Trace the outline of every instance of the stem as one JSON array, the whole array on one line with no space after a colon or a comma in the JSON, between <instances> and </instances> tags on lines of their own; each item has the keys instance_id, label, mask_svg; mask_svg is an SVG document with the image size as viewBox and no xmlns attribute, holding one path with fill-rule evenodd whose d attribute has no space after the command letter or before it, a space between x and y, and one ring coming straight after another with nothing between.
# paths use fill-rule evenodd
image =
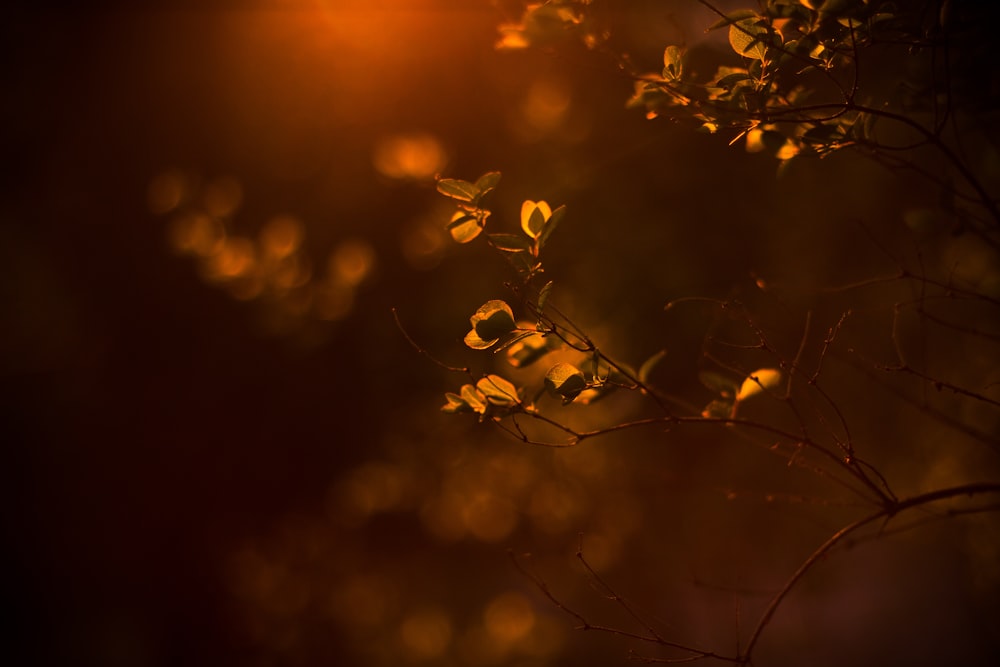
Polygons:
<instances>
[{"instance_id":1,"label":"stem","mask_svg":"<svg viewBox=\"0 0 1000 667\"><path fill-rule=\"evenodd\" d=\"M896 502L888 504L878 511L868 515L840 529L829 538L804 561L771 601L763 613L747 644L746 650L742 657L742 664L750 664L753 651L763 631L786 596L810 569L819 560L848 535L869 524L883 518L887 520L906 510L945 499L963 496L969 496L986 493L1000 493L1000 483L983 482L942 489L922 494Z\"/></svg>"}]
</instances>

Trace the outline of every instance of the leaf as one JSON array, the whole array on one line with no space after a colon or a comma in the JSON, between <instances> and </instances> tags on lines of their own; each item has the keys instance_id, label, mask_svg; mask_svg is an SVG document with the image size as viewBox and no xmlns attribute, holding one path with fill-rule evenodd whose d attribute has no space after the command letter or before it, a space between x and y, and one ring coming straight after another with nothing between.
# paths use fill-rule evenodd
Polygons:
<instances>
[{"instance_id":1,"label":"leaf","mask_svg":"<svg viewBox=\"0 0 1000 667\"><path fill-rule=\"evenodd\" d=\"M759 18L758 14L752 10L746 9L740 9L732 12L712 24L707 30L712 30L731 25L739 21Z\"/></svg>"},{"instance_id":2,"label":"leaf","mask_svg":"<svg viewBox=\"0 0 1000 667\"><path fill-rule=\"evenodd\" d=\"M515 322L511 308L507 303L501 300L491 300L480 306L470 319L473 331L483 341L495 341L515 328Z\"/></svg>"},{"instance_id":3,"label":"leaf","mask_svg":"<svg viewBox=\"0 0 1000 667\"><path fill-rule=\"evenodd\" d=\"M759 19L755 17L738 21L729 26L729 42L736 53L743 56L760 60L765 58L767 47L761 40L768 35L768 28L759 24Z\"/></svg>"},{"instance_id":4,"label":"leaf","mask_svg":"<svg viewBox=\"0 0 1000 667\"><path fill-rule=\"evenodd\" d=\"M478 236L482 232L483 226L476 217L462 211L458 211L453 216L447 227L453 239L458 243L462 244L470 242Z\"/></svg>"},{"instance_id":5,"label":"leaf","mask_svg":"<svg viewBox=\"0 0 1000 667\"><path fill-rule=\"evenodd\" d=\"M496 187L501 178L501 172L497 171L492 171L484 174L475 182L475 187L479 189L479 198L481 198Z\"/></svg>"},{"instance_id":6,"label":"leaf","mask_svg":"<svg viewBox=\"0 0 1000 667\"><path fill-rule=\"evenodd\" d=\"M640 367L638 373L638 378L641 383L646 383L650 374L655 368L665 357L667 353L665 349L659 351L647 359Z\"/></svg>"},{"instance_id":7,"label":"leaf","mask_svg":"<svg viewBox=\"0 0 1000 667\"><path fill-rule=\"evenodd\" d=\"M473 411L480 414L485 414L487 407L486 397L477 389L470 384L465 384L461 389L461 397L470 408Z\"/></svg>"},{"instance_id":8,"label":"leaf","mask_svg":"<svg viewBox=\"0 0 1000 667\"><path fill-rule=\"evenodd\" d=\"M552 213L551 209L546 201L535 202L530 200L525 200L522 205L521 212L521 226L524 231L530 238L534 239L538 237Z\"/></svg>"},{"instance_id":9,"label":"leaf","mask_svg":"<svg viewBox=\"0 0 1000 667\"><path fill-rule=\"evenodd\" d=\"M520 401L516 387L510 382L498 375L490 374L477 382L476 388L484 395L488 402L494 405L505 406L512 406L518 404Z\"/></svg>"},{"instance_id":10,"label":"leaf","mask_svg":"<svg viewBox=\"0 0 1000 667\"><path fill-rule=\"evenodd\" d=\"M750 374L743 382L735 398L736 402L743 401L750 397L760 394L765 390L774 388L780 384L781 380L781 371L771 368L762 368Z\"/></svg>"},{"instance_id":11,"label":"leaf","mask_svg":"<svg viewBox=\"0 0 1000 667\"><path fill-rule=\"evenodd\" d=\"M553 287L553 281L548 281L539 291L537 302L537 308L539 315L544 311L544 306Z\"/></svg>"},{"instance_id":12,"label":"leaf","mask_svg":"<svg viewBox=\"0 0 1000 667\"><path fill-rule=\"evenodd\" d=\"M538 248L541 249L545 244L558 224L565 214L566 210L565 204L552 211L540 233L537 239Z\"/></svg>"},{"instance_id":13,"label":"leaf","mask_svg":"<svg viewBox=\"0 0 1000 667\"><path fill-rule=\"evenodd\" d=\"M518 252L529 251L531 248L531 242L524 236L514 234L499 233L488 235L490 243L499 250L510 252Z\"/></svg>"},{"instance_id":14,"label":"leaf","mask_svg":"<svg viewBox=\"0 0 1000 667\"><path fill-rule=\"evenodd\" d=\"M563 398L564 402L570 402L580 394L588 385L582 371L570 364L561 362L550 368L545 377L545 386L550 392Z\"/></svg>"},{"instance_id":15,"label":"leaf","mask_svg":"<svg viewBox=\"0 0 1000 667\"><path fill-rule=\"evenodd\" d=\"M743 71L728 74L719 79L715 84L718 88L723 88L730 91L739 83L750 80L749 74Z\"/></svg>"},{"instance_id":16,"label":"leaf","mask_svg":"<svg viewBox=\"0 0 1000 667\"><path fill-rule=\"evenodd\" d=\"M460 179L439 179L436 184L437 189L441 194L460 201L467 202L472 202L478 198L482 193L479 187L476 185Z\"/></svg>"},{"instance_id":17,"label":"leaf","mask_svg":"<svg viewBox=\"0 0 1000 667\"><path fill-rule=\"evenodd\" d=\"M488 349L497 343L498 339L484 339L479 336L473 328L464 336L464 343L470 348L478 350Z\"/></svg>"},{"instance_id":18,"label":"leaf","mask_svg":"<svg viewBox=\"0 0 1000 667\"><path fill-rule=\"evenodd\" d=\"M508 253L507 257L509 262L522 278L526 278L537 271L541 270L541 265L535 260L531 253L525 252Z\"/></svg>"},{"instance_id":19,"label":"leaf","mask_svg":"<svg viewBox=\"0 0 1000 667\"><path fill-rule=\"evenodd\" d=\"M702 411L701 416L707 419L727 419L732 417L734 404L730 401L717 399L710 402Z\"/></svg>"},{"instance_id":20,"label":"leaf","mask_svg":"<svg viewBox=\"0 0 1000 667\"><path fill-rule=\"evenodd\" d=\"M469 412L473 411L472 407L459 395L454 393L449 392L445 394L446 404L441 407L441 411L447 413L452 414L462 412Z\"/></svg>"},{"instance_id":21,"label":"leaf","mask_svg":"<svg viewBox=\"0 0 1000 667\"><path fill-rule=\"evenodd\" d=\"M725 398L730 398L734 397L738 389L736 381L722 375L709 371L705 371L698 374L699 381L707 388Z\"/></svg>"},{"instance_id":22,"label":"leaf","mask_svg":"<svg viewBox=\"0 0 1000 667\"><path fill-rule=\"evenodd\" d=\"M663 59L664 63L663 76L667 81L675 82L680 80L683 72L682 52L680 48L674 45L666 46Z\"/></svg>"}]
</instances>

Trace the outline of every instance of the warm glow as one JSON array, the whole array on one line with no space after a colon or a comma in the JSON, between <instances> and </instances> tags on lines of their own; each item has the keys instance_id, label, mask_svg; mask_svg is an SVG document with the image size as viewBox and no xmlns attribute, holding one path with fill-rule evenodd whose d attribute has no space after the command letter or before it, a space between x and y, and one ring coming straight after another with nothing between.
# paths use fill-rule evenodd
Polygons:
<instances>
[{"instance_id":1,"label":"warm glow","mask_svg":"<svg viewBox=\"0 0 1000 667\"><path fill-rule=\"evenodd\" d=\"M150 211L156 214L160 215L172 212L188 200L192 193L192 185L189 178L181 170L166 170L155 177L149 185L147 194Z\"/></svg>"},{"instance_id":2,"label":"warm glow","mask_svg":"<svg viewBox=\"0 0 1000 667\"><path fill-rule=\"evenodd\" d=\"M220 222L203 213L189 213L176 216L170 223L168 233L170 243L177 252L188 253L203 257L209 257L219 252L225 242L225 231Z\"/></svg>"},{"instance_id":3,"label":"warm glow","mask_svg":"<svg viewBox=\"0 0 1000 667\"><path fill-rule=\"evenodd\" d=\"M401 233L400 243L403 256L411 267L418 270L428 270L437 266L444 255L449 241L446 231L437 217L427 217L415 221L408 225Z\"/></svg>"},{"instance_id":4,"label":"warm glow","mask_svg":"<svg viewBox=\"0 0 1000 667\"><path fill-rule=\"evenodd\" d=\"M509 536L517 526L518 518L516 511L512 503L505 499L484 491L468 499L464 508L464 516L468 530L477 538L485 542L498 542Z\"/></svg>"},{"instance_id":5,"label":"warm glow","mask_svg":"<svg viewBox=\"0 0 1000 667\"><path fill-rule=\"evenodd\" d=\"M370 244L362 240L349 240L341 243L333 252L330 257L329 264L330 276L334 281L353 286L363 281L373 269L375 261L375 252Z\"/></svg>"},{"instance_id":6,"label":"warm glow","mask_svg":"<svg viewBox=\"0 0 1000 667\"><path fill-rule=\"evenodd\" d=\"M528 635L534 627L536 619L534 611L531 604L525 596L515 591L511 591L502 594L491 601L484 612L484 620L486 628L492 638L501 643L508 644L519 641Z\"/></svg>"},{"instance_id":7,"label":"warm glow","mask_svg":"<svg viewBox=\"0 0 1000 667\"><path fill-rule=\"evenodd\" d=\"M438 139L428 134L419 133L406 135L396 135L385 137L378 142L374 150L373 163L378 172L391 178L420 180L431 178L445 167L447 159L444 149Z\"/></svg>"},{"instance_id":8,"label":"warm glow","mask_svg":"<svg viewBox=\"0 0 1000 667\"><path fill-rule=\"evenodd\" d=\"M547 80L535 80L529 89L522 106L522 116L524 120L532 129L542 132L551 131L560 125L564 120L571 106L571 95L569 89L561 81Z\"/></svg>"},{"instance_id":9,"label":"warm glow","mask_svg":"<svg viewBox=\"0 0 1000 667\"><path fill-rule=\"evenodd\" d=\"M284 215L275 217L268 221L260 231L260 241L262 253L269 258L280 259L284 258L297 250L302 242L305 234L304 226L300 220L291 216Z\"/></svg>"},{"instance_id":10,"label":"warm glow","mask_svg":"<svg viewBox=\"0 0 1000 667\"><path fill-rule=\"evenodd\" d=\"M372 462L357 469L345 480L342 490L344 495L345 508L348 513L362 519L366 518L373 514L393 509L402 501L408 482L405 470L399 467L383 463Z\"/></svg>"},{"instance_id":11,"label":"warm glow","mask_svg":"<svg viewBox=\"0 0 1000 667\"><path fill-rule=\"evenodd\" d=\"M224 177L208 183L202 191L203 204L205 212L212 216L219 218L231 217L241 205L243 197L243 190L241 185L236 179L229 177Z\"/></svg>"},{"instance_id":12,"label":"warm glow","mask_svg":"<svg viewBox=\"0 0 1000 667\"><path fill-rule=\"evenodd\" d=\"M452 637L452 626L449 618L442 610L431 608L412 613L406 617L400 627L400 635L405 648L417 658L427 660L441 657L448 650Z\"/></svg>"},{"instance_id":13,"label":"warm glow","mask_svg":"<svg viewBox=\"0 0 1000 667\"><path fill-rule=\"evenodd\" d=\"M247 273L253 268L255 261L255 251L252 242L242 237L233 237L226 240L216 254L211 257L208 266L208 270L211 275L221 279L229 279L238 277Z\"/></svg>"},{"instance_id":14,"label":"warm glow","mask_svg":"<svg viewBox=\"0 0 1000 667\"><path fill-rule=\"evenodd\" d=\"M323 320L330 321L336 321L344 318L353 310L355 295L354 291L351 287L341 284L323 284L317 286L315 290L315 310L318 317Z\"/></svg>"},{"instance_id":15,"label":"warm glow","mask_svg":"<svg viewBox=\"0 0 1000 667\"><path fill-rule=\"evenodd\" d=\"M331 612L342 622L351 626L373 627L384 623L397 604L398 592L393 584L386 577L372 574L353 574L334 591L331 603Z\"/></svg>"}]
</instances>

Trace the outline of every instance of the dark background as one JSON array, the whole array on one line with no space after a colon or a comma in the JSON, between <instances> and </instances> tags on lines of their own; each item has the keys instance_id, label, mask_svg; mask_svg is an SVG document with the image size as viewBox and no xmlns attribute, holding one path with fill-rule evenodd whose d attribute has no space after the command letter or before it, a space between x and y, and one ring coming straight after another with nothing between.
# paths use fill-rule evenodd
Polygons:
<instances>
[{"instance_id":1,"label":"dark background","mask_svg":"<svg viewBox=\"0 0 1000 667\"><path fill-rule=\"evenodd\" d=\"M552 243L552 265L573 285L583 320L623 325L639 360L664 344L696 343L701 321L663 333L662 303L693 292L725 297L763 267L799 285L828 284L868 274L885 257L857 243L867 232L844 221L857 210L866 221L898 216L900 196L917 203L929 195L900 186L866 164L832 162L789 175L777 197L773 163L702 135L622 109L632 85L590 55L502 54L491 49L504 11L487 3L299 3L275 3L259 10L193 3L136 7L107 5L86 11L5 9L2 113L3 197L0 203L0 286L5 550L10 560L4 598L14 618L5 652L24 665L388 664L395 654L358 646L381 642L309 608L268 606L233 583L245 563L278 563L307 582L314 597L337 593L351 568L381 567L409 582L401 597L440 598L458 610L479 609L499 585L532 592L503 559L506 546L572 553L576 523L557 538L518 533L503 542L431 540L419 526L420 493L377 520L351 524L334 508L343 480L372 460L394 460L431 488L471 444L503 460L559 470L549 452L510 455L510 444L437 414L442 392L458 383L411 348L392 321L395 307L413 337L446 355L453 353L471 312L506 274L479 254L449 250L434 271L407 265L398 241L408 223L439 212L432 182L391 179L374 169L371 152L383 136L420 130L439 137L449 156L447 174L470 179L491 168L506 172L495 215L513 217L524 197L567 203L581 214L576 232ZM244 200L230 231L251 235L275 214L290 213L306 221L305 251L318 264L342 239L361 238L376 251L376 267L348 317L331 323L305 317L274 326L274 304L240 301L203 278L195 261L170 249L167 217L150 211L149 184L167 169L183 169L202 183L226 175L240 180ZM650 502L647 518L676 502L688 503L676 531L701 534L694 518L718 510L713 496L681 497L684 474L648 469L650 442L630 440L618 444L638 461L616 469L609 455L595 493ZM525 139L512 117L539 76L567 84L581 135ZM937 654L918 642L913 655L980 657L997 645L986 620L970 611L987 605L960 571L930 604L957 597L953 643ZM657 10L624 27L649 30L652 55L695 18ZM656 560L667 536L652 522L623 577ZM766 534L744 535L733 519L708 542L710 553L766 540ZM961 559L963 549L910 562L915 580ZM657 463L718 467L707 454L669 454ZM729 598L687 614L700 629L713 612L732 614ZM624 657L620 645L607 641L583 655ZM805 544L817 543L829 526L806 521ZM766 566L787 573L796 553ZM590 514L615 501L590 500ZM896 239L898 224L878 233Z\"/></svg>"}]
</instances>

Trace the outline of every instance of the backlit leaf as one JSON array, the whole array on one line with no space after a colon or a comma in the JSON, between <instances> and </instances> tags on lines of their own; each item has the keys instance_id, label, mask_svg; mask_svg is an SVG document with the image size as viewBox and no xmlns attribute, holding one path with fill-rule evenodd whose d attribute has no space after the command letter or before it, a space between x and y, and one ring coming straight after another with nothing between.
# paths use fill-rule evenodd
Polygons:
<instances>
[{"instance_id":1,"label":"backlit leaf","mask_svg":"<svg viewBox=\"0 0 1000 667\"><path fill-rule=\"evenodd\" d=\"M459 395L454 393L449 392L445 394L446 404L441 407L441 411L447 413L469 412L473 411L472 407Z\"/></svg>"},{"instance_id":2,"label":"backlit leaf","mask_svg":"<svg viewBox=\"0 0 1000 667\"><path fill-rule=\"evenodd\" d=\"M512 311L508 304L501 300L491 300L480 306L470 319L473 331L478 337L484 341L496 340L513 330L516 326Z\"/></svg>"},{"instance_id":3,"label":"backlit leaf","mask_svg":"<svg viewBox=\"0 0 1000 667\"><path fill-rule=\"evenodd\" d=\"M537 239L537 243L539 248L543 247L562 218L565 214L566 210L565 204L552 211L544 225Z\"/></svg>"},{"instance_id":4,"label":"backlit leaf","mask_svg":"<svg viewBox=\"0 0 1000 667\"><path fill-rule=\"evenodd\" d=\"M579 369L568 363L561 362L556 364L545 374L545 386L552 393L562 397L565 402L570 402L580 394L587 386L585 377Z\"/></svg>"},{"instance_id":5,"label":"backlit leaf","mask_svg":"<svg viewBox=\"0 0 1000 667\"><path fill-rule=\"evenodd\" d=\"M501 172L497 171L492 171L484 174L476 181L475 186L479 191L479 197L481 198L496 187L500 180L501 176Z\"/></svg>"},{"instance_id":6,"label":"backlit leaf","mask_svg":"<svg viewBox=\"0 0 1000 667\"><path fill-rule=\"evenodd\" d=\"M438 179L436 186L438 191L448 197L465 202L471 202L481 195L481 190L477 185L460 179Z\"/></svg>"},{"instance_id":7,"label":"backlit leaf","mask_svg":"<svg viewBox=\"0 0 1000 667\"><path fill-rule=\"evenodd\" d=\"M733 49L740 55L758 60L763 60L766 54L766 45L761 41L767 37L768 31L766 27L759 25L757 18L748 18L736 22L729 26L729 42Z\"/></svg>"},{"instance_id":8,"label":"backlit leaf","mask_svg":"<svg viewBox=\"0 0 1000 667\"><path fill-rule=\"evenodd\" d=\"M487 235L490 243L498 249L510 252L514 252L529 251L531 247L531 241L525 237L520 235L501 233Z\"/></svg>"},{"instance_id":9,"label":"backlit leaf","mask_svg":"<svg viewBox=\"0 0 1000 667\"><path fill-rule=\"evenodd\" d=\"M679 47L672 45L665 48L664 61L663 78L669 81L679 81L682 75L682 52Z\"/></svg>"},{"instance_id":10,"label":"backlit leaf","mask_svg":"<svg viewBox=\"0 0 1000 667\"><path fill-rule=\"evenodd\" d=\"M494 374L490 374L478 381L476 387L486 398L488 402L494 405L507 406L516 405L520 400L516 388L513 384L502 377Z\"/></svg>"},{"instance_id":11,"label":"backlit leaf","mask_svg":"<svg viewBox=\"0 0 1000 667\"><path fill-rule=\"evenodd\" d=\"M552 213L551 209L547 202L543 201L536 202L529 200L525 200L522 205L521 212L521 226L525 233L533 239L538 237Z\"/></svg>"},{"instance_id":12,"label":"backlit leaf","mask_svg":"<svg viewBox=\"0 0 1000 667\"><path fill-rule=\"evenodd\" d=\"M461 397L470 408L471 410L480 414L485 414L487 407L487 401L485 396L476 388L470 384L465 384L461 389Z\"/></svg>"},{"instance_id":13,"label":"backlit leaf","mask_svg":"<svg viewBox=\"0 0 1000 667\"><path fill-rule=\"evenodd\" d=\"M737 402L745 400L748 398L761 393L767 389L772 389L778 386L781 381L781 371L771 368L762 368L750 374L743 382L735 398Z\"/></svg>"},{"instance_id":14,"label":"backlit leaf","mask_svg":"<svg viewBox=\"0 0 1000 667\"><path fill-rule=\"evenodd\" d=\"M483 228L479 221L476 217L459 210L453 216L448 225L448 229L453 239L457 242L462 244L470 242L474 239L481 233Z\"/></svg>"},{"instance_id":15,"label":"backlit leaf","mask_svg":"<svg viewBox=\"0 0 1000 667\"><path fill-rule=\"evenodd\" d=\"M730 398L734 397L738 389L737 382L725 376L709 371L705 371L698 374L699 381L707 388L725 398Z\"/></svg>"},{"instance_id":16,"label":"backlit leaf","mask_svg":"<svg viewBox=\"0 0 1000 667\"><path fill-rule=\"evenodd\" d=\"M648 358L640 367L638 373L639 382L646 383L651 373L655 368L666 356L666 350L661 350Z\"/></svg>"}]
</instances>

